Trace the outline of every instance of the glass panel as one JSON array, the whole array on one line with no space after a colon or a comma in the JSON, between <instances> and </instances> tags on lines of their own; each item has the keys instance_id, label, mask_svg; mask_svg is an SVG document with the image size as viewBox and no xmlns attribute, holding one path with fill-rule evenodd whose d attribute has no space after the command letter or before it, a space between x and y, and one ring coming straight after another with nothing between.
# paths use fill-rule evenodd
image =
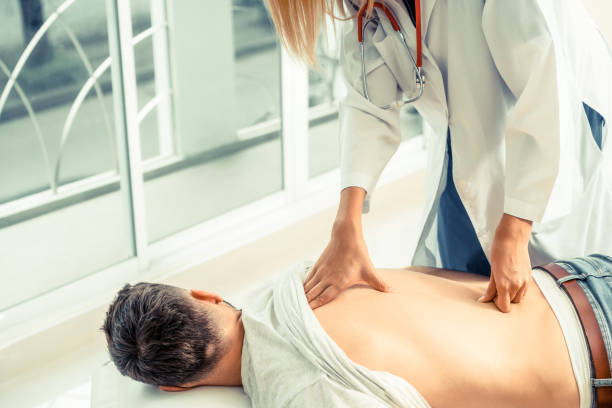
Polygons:
<instances>
[{"instance_id":1,"label":"glass panel","mask_svg":"<svg viewBox=\"0 0 612 408\"><path fill-rule=\"evenodd\" d=\"M160 155L158 139L158 114L157 109L154 108L149 114L144 117L140 124L141 154L143 160L154 159Z\"/></svg>"},{"instance_id":2,"label":"glass panel","mask_svg":"<svg viewBox=\"0 0 612 408\"><path fill-rule=\"evenodd\" d=\"M172 136L160 130L159 138L174 146L173 161L164 160L155 171L145 172L145 193L149 241L154 241L266 196L282 189L282 152L280 134L280 56L275 33L262 2L247 0L208 2L197 0L184 0L168 3L169 27L169 60L175 82L171 84L174 116L171 129ZM164 81L156 69L155 81ZM141 88L147 84L139 81L139 98ZM153 54L161 52L154 44ZM139 62L136 68L140 71L143 62Z\"/></svg>"},{"instance_id":3,"label":"glass panel","mask_svg":"<svg viewBox=\"0 0 612 408\"><path fill-rule=\"evenodd\" d=\"M132 29L135 36L152 26L150 9L151 5L151 0L130 0L130 5L132 20Z\"/></svg>"},{"instance_id":4,"label":"glass panel","mask_svg":"<svg viewBox=\"0 0 612 408\"><path fill-rule=\"evenodd\" d=\"M320 66L309 71L309 103L310 111L309 116L310 120L309 143L309 177L314 177L338 167L339 163L339 141L338 102L344 95L346 91L342 80L339 62L339 39L340 31L334 31L332 26L328 24L327 39L322 35L318 43L317 56Z\"/></svg>"},{"instance_id":5,"label":"glass panel","mask_svg":"<svg viewBox=\"0 0 612 408\"><path fill-rule=\"evenodd\" d=\"M309 177L312 178L332 170L339 167L340 162L339 139L339 124L337 112L316 120L311 120L310 124L309 139Z\"/></svg>"},{"instance_id":6,"label":"glass panel","mask_svg":"<svg viewBox=\"0 0 612 408\"><path fill-rule=\"evenodd\" d=\"M160 137L158 125L158 115L156 107L152 108L146 106L156 97L155 71L153 53L153 37L149 36L134 46L134 56L137 69L136 73L138 108L141 113L140 132L142 160L148 160L160 156ZM136 21L149 21L149 20L137 15ZM148 13L148 8L144 12ZM153 109L147 111L144 109Z\"/></svg>"},{"instance_id":7,"label":"glass panel","mask_svg":"<svg viewBox=\"0 0 612 408\"><path fill-rule=\"evenodd\" d=\"M0 277L6 284L0 286L0 310L41 294L133 256L133 237L125 187L121 185L118 170L114 112L105 3L80 0L72 2L32 0L17 2L0 2L0 113L0 255ZM57 10L60 14L29 54L25 48L45 20ZM16 74L16 83L9 83L7 71ZM26 62L20 71L18 63L23 56Z\"/></svg>"}]
</instances>

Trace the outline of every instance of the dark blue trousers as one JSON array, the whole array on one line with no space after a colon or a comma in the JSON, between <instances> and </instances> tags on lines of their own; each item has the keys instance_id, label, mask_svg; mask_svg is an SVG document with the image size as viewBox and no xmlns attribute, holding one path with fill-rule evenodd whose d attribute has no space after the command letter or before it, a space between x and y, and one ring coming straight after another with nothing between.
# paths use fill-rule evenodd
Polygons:
<instances>
[{"instance_id":1,"label":"dark blue trousers","mask_svg":"<svg viewBox=\"0 0 612 408\"><path fill-rule=\"evenodd\" d=\"M447 180L446 186L440 198L437 216L437 226L438 244L443 268L475 273L483 275L490 276L491 270L490 265L478 240L473 226L457 192L454 184L452 172L452 153L450 145L450 129L447 138L447 155L448 159Z\"/></svg>"},{"instance_id":2,"label":"dark blue trousers","mask_svg":"<svg viewBox=\"0 0 612 408\"><path fill-rule=\"evenodd\" d=\"M461 201L454 184L452 169L453 163L450 142L450 128L447 135L447 152L448 162L446 186L441 196L437 216L437 233L439 249L443 268L475 273L490 276L491 270L490 265L478 240L473 226ZM598 113L584 102L583 106L591 128L593 137L599 148L603 149L605 119Z\"/></svg>"}]
</instances>

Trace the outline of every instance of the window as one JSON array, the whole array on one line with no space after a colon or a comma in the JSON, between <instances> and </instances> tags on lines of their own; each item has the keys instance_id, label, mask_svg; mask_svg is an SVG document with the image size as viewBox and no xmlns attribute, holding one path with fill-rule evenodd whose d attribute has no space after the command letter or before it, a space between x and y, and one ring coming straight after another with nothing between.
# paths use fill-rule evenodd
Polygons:
<instances>
[{"instance_id":1,"label":"window","mask_svg":"<svg viewBox=\"0 0 612 408\"><path fill-rule=\"evenodd\" d=\"M134 252L128 191L118 153L117 112L114 97L118 89L111 79L111 64L105 3L81 1L56 1L2 2L0 7L0 161L0 270L5 284L0 287L0 310L4 309L133 256Z\"/></svg>"},{"instance_id":2,"label":"window","mask_svg":"<svg viewBox=\"0 0 612 408\"><path fill-rule=\"evenodd\" d=\"M5 283L0 289L0 332L19 332L17 322L27 320L35 311L53 313L45 299L53 298L59 320L62 311L87 300L86 288L110 292L122 281L152 278L194 262L193 256L215 256L247 238L235 238L240 227L250 237L295 221L326 204L321 195L330 190L329 202L336 198L338 155L337 102L343 93L338 64L338 48L333 40L319 50L322 70L310 71L281 50L268 14L260 0L235 0L224 2L145 0L32 0L28 2L0 2L0 258L0 272ZM405 123L415 133L421 119L414 116ZM279 213L274 225L262 225L264 221ZM177 263L164 263L169 254L176 254ZM319 194L316 203L309 201L312 193Z\"/></svg>"},{"instance_id":3,"label":"window","mask_svg":"<svg viewBox=\"0 0 612 408\"><path fill-rule=\"evenodd\" d=\"M344 84L342 80L339 63L340 49L340 29L334 30L332 23L329 19L326 33L322 33L318 45L316 55L320 66L309 70L309 99L308 103L310 127L309 134L309 177L315 177L339 167L339 139L338 104L346 92Z\"/></svg>"},{"instance_id":4,"label":"window","mask_svg":"<svg viewBox=\"0 0 612 408\"><path fill-rule=\"evenodd\" d=\"M141 141L152 139L160 141L146 150L159 153L155 161L150 159L146 166L144 187L148 240L152 242L283 189L280 111L280 55L275 33L262 2L243 0L212 3L199 1L168 2L168 19L170 49L168 55L156 57L155 39L136 51L136 72L146 72L148 67L166 64L173 74L173 88L162 91L171 93L175 111L174 122L160 121L158 104L158 118L141 121ZM147 105L157 93L151 82L171 83L167 79L156 77L154 81L139 81L138 92L139 105ZM160 132L155 125L163 122L164 132Z\"/></svg>"}]
</instances>

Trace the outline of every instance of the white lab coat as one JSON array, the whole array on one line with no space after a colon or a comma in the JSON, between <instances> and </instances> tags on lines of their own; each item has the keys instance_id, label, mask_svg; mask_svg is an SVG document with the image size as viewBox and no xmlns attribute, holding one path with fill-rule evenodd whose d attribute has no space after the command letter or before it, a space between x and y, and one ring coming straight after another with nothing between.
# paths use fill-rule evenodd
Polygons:
<instances>
[{"instance_id":1,"label":"white lab coat","mask_svg":"<svg viewBox=\"0 0 612 408\"><path fill-rule=\"evenodd\" d=\"M413 259L415 265L442 266L437 245L436 216L439 198L446 182L446 136L450 127L455 185L489 262L495 230L504 212L534 222L529 251L534 266L591 253L612 254L612 176L606 168L612 150L608 140L602 152L593 139L582 101L602 114L608 124L612 121L612 56L604 39L580 2L572 0L422 0L423 66L427 79L424 94L414 105L425 120L428 131L428 161L425 206ZM348 90L340 111L341 187L360 186L367 191L363 212L368 212L374 188L381 173L400 143L399 109L383 110L378 107L400 98L402 93L415 95L413 67L405 50L384 15L380 24L369 24L366 36L366 67L371 103L362 96L361 67L355 19L347 23L343 33L341 63ZM412 53L416 55L415 29L401 0L386 0L387 5L399 21Z\"/></svg>"}]
</instances>

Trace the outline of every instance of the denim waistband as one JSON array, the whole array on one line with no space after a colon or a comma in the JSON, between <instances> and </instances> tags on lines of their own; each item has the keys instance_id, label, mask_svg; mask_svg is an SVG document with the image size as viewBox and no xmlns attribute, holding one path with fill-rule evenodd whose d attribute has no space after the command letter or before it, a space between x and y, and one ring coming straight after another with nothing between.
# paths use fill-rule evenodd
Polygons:
<instances>
[{"instance_id":1,"label":"denim waistband","mask_svg":"<svg viewBox=\"0 0 612 408\"><path fill-rule=\"evenodd\" d=\"M556 281L559 286L570 280L576 280L578 284L584 292L593 310L602 335L609 363L612 367L612 257L600 254L593 254L588 256L575 258L567 261L559 261L555 263L565 269L569 275ZM600 387L608 387L612 386L612 378L606 379L592 379L592 385L597 388Z\"/></svg>"}]
</instances>

